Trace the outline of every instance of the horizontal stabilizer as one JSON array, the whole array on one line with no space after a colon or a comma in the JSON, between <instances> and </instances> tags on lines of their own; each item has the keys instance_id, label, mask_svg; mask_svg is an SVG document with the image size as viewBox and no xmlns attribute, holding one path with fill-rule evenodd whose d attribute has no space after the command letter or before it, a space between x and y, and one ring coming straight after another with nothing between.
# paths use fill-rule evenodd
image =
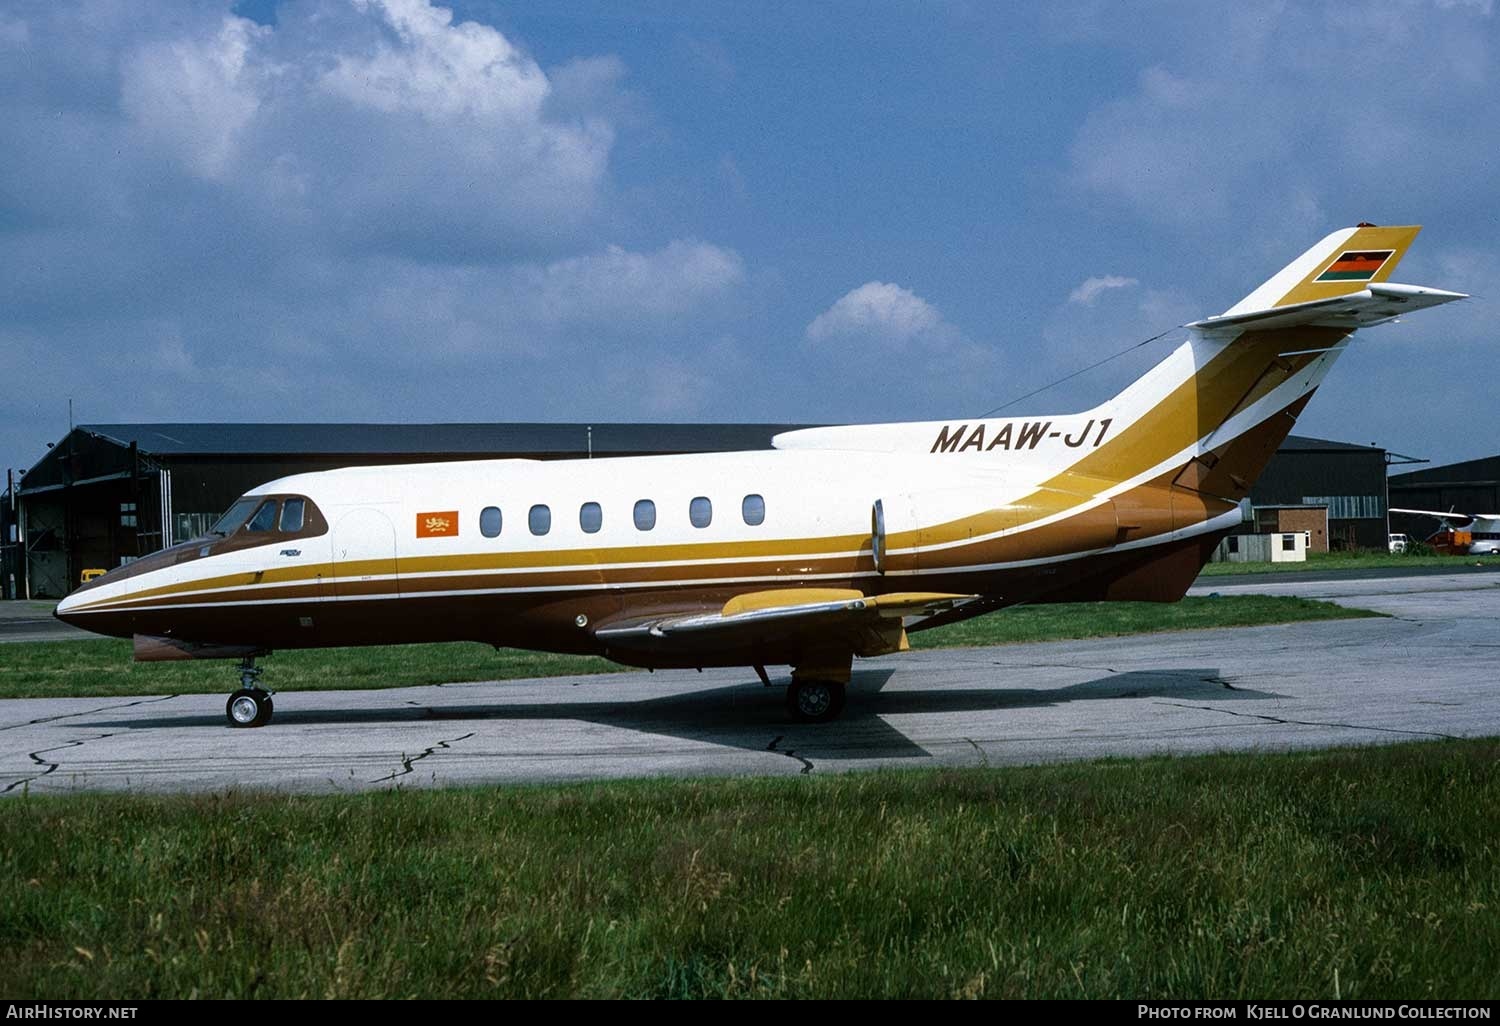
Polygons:
<instances>
[{"instance_id":1,"label":"horizontal stabilizer","mask_svg":"<svg viewBox=\"0 0 1500 1026\"><path fill-rule=\"evenodd\" d=\"M1414 311L1466 298L1465 294L1430 287L1393 283L1378 283L1352 293L1282 306L1221 315L1193 322L1186 326L1204 333L1258 331L1307 326L1332 327L1351 329L1382 323Z\"/></svg>"}]
</instances>

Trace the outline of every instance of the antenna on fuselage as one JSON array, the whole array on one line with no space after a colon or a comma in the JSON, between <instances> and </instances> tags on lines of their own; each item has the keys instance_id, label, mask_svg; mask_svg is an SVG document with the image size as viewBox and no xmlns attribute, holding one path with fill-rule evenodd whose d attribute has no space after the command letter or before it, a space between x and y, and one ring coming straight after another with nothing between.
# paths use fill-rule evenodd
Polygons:
<instances>
[{"instance_id":1,"label":"antenna on fuselage","mask_svg":"<svg viewBox=\"0 0 1500 1026\"><path fill-rule=\"evenodd\" d=\"M1133 344L1091 365L1065 375L1043 386L991 409L979 416L986 418L1095 369L1136 350L1166 337L1187 325L1178 325L1142 341Z\"/></svg>"}]
</instances>

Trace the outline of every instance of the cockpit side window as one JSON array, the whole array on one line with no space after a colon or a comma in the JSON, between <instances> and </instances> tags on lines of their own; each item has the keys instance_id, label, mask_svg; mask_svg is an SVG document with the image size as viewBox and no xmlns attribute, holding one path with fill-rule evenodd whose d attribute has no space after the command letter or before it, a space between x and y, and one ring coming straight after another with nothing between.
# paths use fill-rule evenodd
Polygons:
<instances>
[{"instance_id":1,"label":"cockpit side window","mask_svg":"<svg viewBox=\"0 0 1500 1026\"><path fill-rule=\"evenodd\" d=\"M248 532L266 532L274 530L276 525L278 503L274 500L268 500L260 506L244 528Z\"/></svg>"},{"instance_id":2,"label":"cockpit side window","mask_svg":"<svg viewBox=\"0 0 1500 1026\"><path fill-rule=\"evenodd\" d=\"M279 526L279 530L284 533L294 533L302 529L305 519L305 500L301 498L288 498L283 503Z\"/></svg>"}]
</instances>

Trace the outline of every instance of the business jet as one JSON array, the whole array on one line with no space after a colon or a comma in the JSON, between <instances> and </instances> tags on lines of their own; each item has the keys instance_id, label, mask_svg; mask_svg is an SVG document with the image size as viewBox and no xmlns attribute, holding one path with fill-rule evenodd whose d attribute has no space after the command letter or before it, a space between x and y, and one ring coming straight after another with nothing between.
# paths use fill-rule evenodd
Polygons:
<instances>
[{"instance_id":1,"label":"business jet","mask_svg":"<svg viewBox=\"0 0 1500 1026\"><path fill-rule=\"evenodd\" d=\"M769 685L766 666L791 666L786 705L793 720L823 722L840 715L853 659L905 651L909 634L1023 602L1180 600L1221 537L1242 523L1240 503L1356 329L1464 297L1458 293L1387 281L1420 228L1362 225L1331 233L1225 313L1187 324L1187 340L1127 389L1093 409L1067 414L827 427L783 432L767 451L568 461L494 460L354 468L290 476L256 488L235 503L207 536L144 557L82 586L56 608L60 619L102 634L134 638L136 659L239 658L240 684L225 706L230 726L255 728L270 721L274 704L254 660L276 649L469 640L501 646L597 655L640 668L747 666Z\"/></svg>"}]
</instances>

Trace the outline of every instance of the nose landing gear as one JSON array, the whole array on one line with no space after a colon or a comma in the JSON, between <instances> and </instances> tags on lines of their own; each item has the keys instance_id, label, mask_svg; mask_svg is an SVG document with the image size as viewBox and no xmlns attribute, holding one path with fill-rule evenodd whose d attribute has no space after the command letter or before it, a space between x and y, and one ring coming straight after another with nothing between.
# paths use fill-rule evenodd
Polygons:
<instances>
[{"instance_id":1,"label":"nose landing gear","mask_svg":"<svg viewBox=\"0 0 1500 1026\"><path fill-rule=\"evenodd\" d=\"M226 704L226 716L229 727L246 728L263 726L271 720L274 709L272 694L259 685L259 678L263 670L254 665L254 656L247 656L240 663L240 689L231 694Z\"/></svg>"}]
</instances>

